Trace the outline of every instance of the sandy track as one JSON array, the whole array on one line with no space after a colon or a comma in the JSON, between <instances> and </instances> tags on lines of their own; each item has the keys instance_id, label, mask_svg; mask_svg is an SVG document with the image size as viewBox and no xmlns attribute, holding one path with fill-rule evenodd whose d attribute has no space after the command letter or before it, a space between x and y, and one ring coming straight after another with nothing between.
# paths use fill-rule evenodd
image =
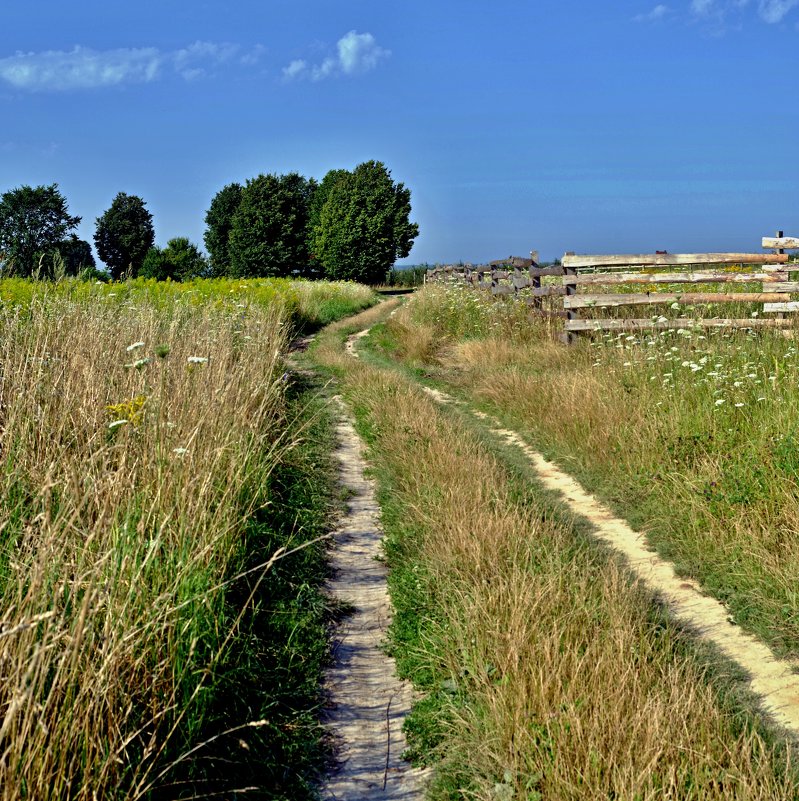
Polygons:
<instances>
[{"instance_id":1,"label":"sandy track","mask_svg":"<svg viewBox=\"0 0 799 801\"><path fill-rule=\"evenodd\" d=\"M354 607L355 612L340 623L335 635L334 664L325 677L331 705L324 719L336 739L338 768L321 789L324 801L357 801L361 799L393 801L421 799L423 772L400 760L406 743L401 727L413 701L411 685L396 678L394 663L381 648L392 616L386 585L386 569L380 560L382 532L373 483L364 476L363 446L341 401L337 399L342 414L337 427L338 447L336 454L340 484L348 493L347 511L333 535L335 545L331 553L332 578L327 589L331 596Z\"/></svg>"},{"instance_id":2,"label":"sandy track","mask_svg":"<svg viewBox=\"0 0 799 801\"><path fill-rule=\"evenodd\" d=\"M750 689L760 697L763 710L780 726L795 736L799 735L799 675L793 672L797 666L793 663L778 659L767 645L729 620L728 610L718 601L703 594L699 583L677 576L672 563L662 559L647 545L644 537L583 489L578 482L532 448L515 432L502 427L500 423L484 413L472 409L468 410L484 422L492 433L522 451L545 487L560 494L567 507L575 514L587 519L594 528L594 535L614 551L622 555L630 568L642 584L666 604L674 618L693 630L698 637L711 643L748 673ZM441 391L424 387L425 392L438 403L465 405Z\"/></svg>"}]
</instances>

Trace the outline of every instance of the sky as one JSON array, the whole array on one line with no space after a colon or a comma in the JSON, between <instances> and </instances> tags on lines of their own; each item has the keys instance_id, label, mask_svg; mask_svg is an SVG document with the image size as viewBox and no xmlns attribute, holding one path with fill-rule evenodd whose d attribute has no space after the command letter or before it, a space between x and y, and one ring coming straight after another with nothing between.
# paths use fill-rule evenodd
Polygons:
<instances>
[{"instance_id":1,"label":"sky","mask_svg":"<svg viewBox=\"0 0 799 801\"><path fill-rule=\"evenodd\" d=\"M0 38L0 193L21 185L57 184L82 222L78 234L91 242L96 220L120 191L141 196L153 214L157 244L182 235L202 245L205 212L219 188L263 174L297 172L320 180L330 168L351 168L368 159L381 160L410 191L419 235L406 263L480 262L538 250L543 260L576 253L759 251L761 237L780 229L799 237L799 107L794 94L799 70L799 0L613 0L606 2L511 0L440 2L433 0L239 0L235 2L4 0Z\"/></svg>"}]
</instances>

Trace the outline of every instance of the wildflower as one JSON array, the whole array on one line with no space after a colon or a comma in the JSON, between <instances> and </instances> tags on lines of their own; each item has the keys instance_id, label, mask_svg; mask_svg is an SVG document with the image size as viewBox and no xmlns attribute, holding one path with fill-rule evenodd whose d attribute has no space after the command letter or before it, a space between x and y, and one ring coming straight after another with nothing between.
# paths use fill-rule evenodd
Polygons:
<instances>
[{"instance_id":1,"label":"wildflower","mask_svg":"<svg viewBox=\"0 0 799 801\"><path fill-rule=\"evenodd\" d=\"M734 404L736 408L740 408L744 406L745 405L743 402L739 402Z\"/></svg>"},{"instance_id":2,"label":"wildflower","mask_svg":"<svg viewBox=\"0 0 799 801\"><path fill-rule=\"evenodd\" d=\"M140 341L139 341L127 346L126 350L127 352L131 352L135 350L144 346L146 342Z\"/></svg>"},{"instance_id":3,"label":"wildflower","mask_svg":"<svg viewBox=\"0 0 799 801\"><path fill-rule=\"evenodd\" d=\"M114 430L128 423L128 419L120 419L112 422L108 424L108 430Z\"/></svg>"},{"instance_id":4,"label":"wildflower","mask_svg":"<svg viewBox=\"0 0 799 801\"><path fill-rule=\"evenodd\" d=\"M722 405L726 402L725 399L718 399L715 401L715 405L718 406Z\"/></svg>"},{"instance_id":5,"label":"wildflower","mask_svg":"<svg viewBox=\"0 0 799 801\"><path fill-rule=\"evenodd\" d=\"M173 453L174 453L179 456L182 456L188 453L188 449L184 447L175 447L177 448L173 448Z\"/></svg>"},{"instance_id":6,"label":"wildflower","mask_svg":"<svg viewBox=\"0 0 799 801\"><path fill-rule=\"evenodd\" d=\"M757 311L753 311L750 316L753 318L755 318L759 316L759 312Z\"/></svg>"},{"instance_id":7,"label":"wildflower","mask_svg":"<svg viewBox=\"0 0 799 801\"><path fill-rule=\"evenodd\" d=\"M208 362L208 357L193 356L189 356L187 360L189 364L202 364Z\"/></svg>"},{"instance_id":8,"label":"wildflower","mask_svg":"<svg viewBox=\"0 0 799 801\"><path fill-rule=\"evenodd\" d=\"M675 302L671 304L670 308L674 310L678 310L680 308L680 304L677 302Z\"/></svg>"}]
</instances>

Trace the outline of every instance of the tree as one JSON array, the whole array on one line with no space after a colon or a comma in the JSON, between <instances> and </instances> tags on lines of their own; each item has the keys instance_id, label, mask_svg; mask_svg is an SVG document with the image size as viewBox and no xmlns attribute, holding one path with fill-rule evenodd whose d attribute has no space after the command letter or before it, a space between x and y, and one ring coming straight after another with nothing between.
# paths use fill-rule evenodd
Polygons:
<instances>
[{"instance_id":1,"label":"tree","mask_svg":"<svg viewBox=\"0 0 799 801\"><path fill-rule=\"evenodd\" d=\"M311 276L318 276L322 274L322 269L317 252L316 232L319 228L321 220L321 212L334 186L351 173L344 169L332 169L327 173L319 184L314 187L309 204L309 216L307 229L308 233L308 242L309 260L307 274Z\"/></svg>"},{"instance_id":2,"label":"tree","mask_svg":"<svg viewBox=\"0 0 799 801\"><path fill-rule=\"evenodd\" d=\"M56 183L46 186L22 186L6 192L0 196L0 263L4 272L13 273L23 276L31 276L37 271L39 264L52 263L52 257L67 234L80 223L81 218L69 215L66 200L59 190Z\"/></svg>"},{"instance_id":3,"label":"tree","mask_svg":"<svg viewBox=\"0 0 799 801\"><path fill-rule=\"evenodd\" d=\"M80 274L88 270L94 272L96 268L96 263L90 245L87 241L80 239L74 234L69 237L58 244L58 251L63 261L64 265L65 274L75 276Z\"/></svg>"},{"instance_id":4,"label":"tree","mask_svg":"<svg viewBox=\"0 0 799 801\"><path fill-rule=\"evenodd\" d=\"M409 220L411 211L410 192L402 183L394 183L386 166L379 161L369 161L357 166L353 172L345 174L334 182L321 210L319 221L312 233L313 251L321 263L326 277L339 280L353 280L373 284L382 282L396 260L407 256L418 233L418 225Z\"/></svg>"},{"instance_id":5,"label":"tree","mask_svg":"<svg viewBox=\"0 0 799 801\"><path fill-rule=\"evenodd\" d=\"M196 246L184 237L177 237L168 241L166 248L162 249L154 246L148 250L141 269L138 274L143 277L164 280L168 279L182 281L197 277L202 277L208 274L208 262Z\"/></svg>"},{"instance_id":6,"label":"tree","mask_svg":"<svg viewBox=\"0 0 799 801\"><path fill-rule=\"evenodd\" d=\"M212 276L223 276L229 274L230 265L229 246L229 240L233 217L240 204L242 195L242 186L236 182L225 186L215 195L205 216L207 228L204 234L204 242L209 254Z\"/></svg>"},{"instance_id":7,"label":"tree","mask_svg":"<svg viewBox=\"0 0 799 801\"><path fill-rule=\"evenodd\" d=\"M151 213L146 209L145 202L139 197L120 192L114 199L110 207L101 217L97 218L94 240L100 258L108 266L113 279L118 280L128 273L135 275L139 272L148 251L154 244L154 233Z\"/></svg>"},{"instance_id":8,"label":"tree","mask_svg":"<svg viewBox=\"0 0 799 801\"><path fill-rule=\"evenodd\" d=\"M242 192L240 204L233 217L229 238L229 252L232 275L238 277L287 276L296 271L303 271L308 261L307 226L310 200L314 186L313 182L296 173L284 175L262 175L248 181Z\"/></svg>"}]
</instances>

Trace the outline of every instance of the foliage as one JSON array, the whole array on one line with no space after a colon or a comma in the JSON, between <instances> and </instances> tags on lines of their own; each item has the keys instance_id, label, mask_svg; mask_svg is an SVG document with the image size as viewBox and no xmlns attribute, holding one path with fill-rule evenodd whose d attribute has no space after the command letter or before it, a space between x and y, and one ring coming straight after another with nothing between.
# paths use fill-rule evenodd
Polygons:
<instances>
[{"instance_id":1,"label":"foliage","mask_svg":"<svg viewBox=\"0 0 799 801\"><path fill-rule=\"evenodd\" d=\"M401 183L394 183L385 165L377 161L367 161L357 166L354 171L336 178L321 209L319 221L312 233L313 249L328 278L354 280L370 284L382 283L396 259L407 257L418 232L418 224L410 222L410 191Z\"/></svg>"},{"instance_id":2,"label":"foliage","mask_svg":"<svg viewBox=\"0 0 799 801\"><path fill-rule=\"evenodd\" d=\"M69 238L59 243L58 247L58 251L63 261L65 274L74 276L95 270L96 264L90 244L84 240L79 239L74 233Z\"/></svg>"},{"instance_id":3,"label":"foliage","mask_svg":"<svg viewBox=\"0 0 799 801\"><path fill-rule=\"evenodd\" d=\"M154 232L151 213L146 209L145 203L140 197L120 192L115 197L110 207L97 219L94 240L100 259L108 266L113 279L119 279L126 274L137 275L148 251L154 242Z\"/></svg>"},{"instance_id":4,"label":"foliage","mask_svg":"<svg viewBox=\"0 0 799 801\"><path fill-rule=\"evenodd\" d=\"M213 276L220 277L229 273L230 266L229 243L234 215L240 204L243 190L240 184L232 183L225 186L215 195L205 216L206 230L204 234L204 243L209 254L211 271Z\"/></svg>"},{"instance_id":5,"label":"foliage","mask_svg":"<svg viewBox=\"0 0 799 801\"><path fill-rule=\"evenodd\" d=\"M309 201L313 191L313 183L296 172L285 175L262 175L248 181L242 192L240 204L233 216L229 239L230 275L243 278L273 276L288 276L303 269L308 261L307 238L306 234Z\"/></svg>"},{"instance_id":6,"label":"foliage","mask_svg":"<svg viewBox=\"0 0 799 801\"><path fill-rule=\"evenodd\" d=\"M313 275L321 273L322 269L316 249L316 232L321 224L321 214L325 204L329 197L333 187L346 178L351 173L344 169L332 169L326 174L321 182L315 187L310 200L308 226L309 273Z\"/></svg>"},{"instance_id":7,"label":"foliage","mask_svg":"<svg viewBox=\"0 0 799 801\"><path fill-rule=\"evenodd\" d=\"M185 237L177 237L168 241L166 248L162 249L155 246L149 249L139 274L142 278L154 278L158 280L170 280L183 281L205 276L208 271L208 262L198 248Z\"/></svg>"},{"instance_id":8,"label":"foliage","mask_svg":"<svg viewBox=\"0 0 799 801\"><path fill-rule=\"evenodd\" d=\"M46 186L22 186L0 195L0 265L6 275L11 273L23 276L30 276L37 272L40 261L44 264L50 264L54 253L58 251L60 244L67 234L80 223L81 218L69 215L65 198L59 190L56 183Z\"/></svg>"}]
</instances>

